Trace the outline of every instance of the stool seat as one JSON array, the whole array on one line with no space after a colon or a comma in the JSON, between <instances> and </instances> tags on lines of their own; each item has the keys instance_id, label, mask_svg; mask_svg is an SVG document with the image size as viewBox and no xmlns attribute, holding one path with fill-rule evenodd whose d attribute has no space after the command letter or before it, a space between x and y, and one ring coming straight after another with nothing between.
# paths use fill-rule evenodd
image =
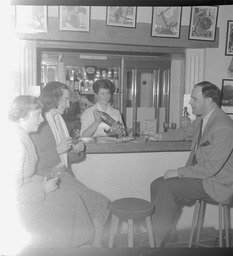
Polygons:
<instances>
[{"instance_id":1,"label":"stool seat","mask_svg":"<svg viewBox=\"0 0 233 256\"><path fill-rule=\"evenodd\" d=\"M113 201L110 205L110 212L121 219L134 219L143 218L149 215L153 212L154 208L154 206L149 202L145 200L137 198L123 198Z\"/></svg>"},{"instance_id":2,"label":"stool seat","mask_svg":"<svg viewBox=\"0 0 233 256\"><path fill-rule=\"evenodd\" d=\"M154 206L149 202L145 200L138 198L122 198L112 202L109 207L111 215L111 222L109 242L109 247L113 247L113 242L115 233L117 233L117 229L118 227L119 221L127 221L128 225L128 247L133 247L134 220L137 219L141 218L145 218L147 227L147 231L149 238L150 245L151 247L155 247L154 239L151 220L151 214L152 214L154 210Z\"/></svg>"}]
</instances>

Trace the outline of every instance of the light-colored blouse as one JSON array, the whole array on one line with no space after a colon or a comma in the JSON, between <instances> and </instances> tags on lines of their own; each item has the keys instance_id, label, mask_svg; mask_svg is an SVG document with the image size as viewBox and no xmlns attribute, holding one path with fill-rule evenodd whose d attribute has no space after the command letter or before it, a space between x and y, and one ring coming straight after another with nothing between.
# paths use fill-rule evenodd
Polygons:
<instances>
[{"instance_id":1,"label":"light-colored blouse","mask_svg":"<svg viewBox=\"0 0 233 256\"><path fill-rule=\"evenodd\" d=\"M17 153L14 158L15 166L17 166L17 169L14 169L14 176L16 188L17 198L17 204L25 203L28 204L33 204L39 202L44 201L46 195L42 185L43 177L34 175L36 162L37 162L37 157L36 153L35 148L28 134L21 126L16 124L14 127L15 133L17 137L14 144L15 145L14 150L17 150Z\"/></svg>"},{"instance_id":2,"label":"light-colored blouse","mask_svg":"<svg viewBox=\"0 0 233 256\"><path fill-rule=\"evenodd\" d=\"M90 127L93 123L95 121L94 114L94 110L96 109L103 112L107 113L110 116L115 120L121 122L119 123L123 124L122 119L120 112L109 104L107 109L105 112L102 108L97 102L95 105L89 108L84 111L81 117L81 129L80 133L82 137L82 135L83 131ZM93 135L93 137L102 136L106 136L104 129L109 130L110 128L110 126L102 122L101 122L97 128Z\"/></svg>"}]
</instances>

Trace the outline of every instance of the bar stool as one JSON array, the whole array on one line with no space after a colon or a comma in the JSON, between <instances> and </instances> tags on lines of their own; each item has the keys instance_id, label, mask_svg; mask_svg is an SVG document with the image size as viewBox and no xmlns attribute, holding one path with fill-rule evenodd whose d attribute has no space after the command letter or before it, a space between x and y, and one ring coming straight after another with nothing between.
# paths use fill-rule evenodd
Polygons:
<instances>
[{"instance_id":1,"label":"bar stool","mask_svg":"<svg viewBox=\"0 0 233 256\"><path fill-rule=\"evenodd\" d=\"M204 201L196 200L193 217L191 231L188 247L192 247L195 230L196 229L197 229L196 240L195 245L201 245L203 244L199 243L201 232L202 226L203 228L205 209L205 205L206 203ZM226 247L229 247L229 232L230 224L229 209L227 204L220 204L219 202L218 207L218 213L219 231L218 235L219 243L219 247L223 247L223 227L222 222L224 222L225 231L226 239Z\"/></svg>"},{"instance_id":2,"label":"bar stool","mask_svg":"<svg viewBox=\"0 0 233 256\"><path fill-rule=\"evenodd\" d=\"M134 223L133 223L135 219L144 218L145 218L147 226L147 232L149 237L150 247L155 247L155 245L152 227L151 216L154 210L154 206L149 202L145 200L137 198L122 198L112 202L110 205L111 220L110 235L108 247L113 247L114 234L116 234L118 228L119 220L128 222L128 247L133 247L133 229Z\"/></svg>"}]
</instances>

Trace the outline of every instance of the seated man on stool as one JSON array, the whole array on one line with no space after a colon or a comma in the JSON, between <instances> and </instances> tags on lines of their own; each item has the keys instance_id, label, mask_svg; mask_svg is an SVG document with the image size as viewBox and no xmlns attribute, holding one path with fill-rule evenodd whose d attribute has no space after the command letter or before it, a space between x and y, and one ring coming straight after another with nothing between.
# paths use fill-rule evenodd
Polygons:
<instances>
[{"instance_id":1,"label":"seated man on stool","mask_svg":"<svg viewBox=\"0 0 233 256\"><path fill-rule=\"evenodd\" d=\"M177 169L167 170L163 176L153 181L150 188L151 196L151 201L155 206L155 212L152 217L153 229L155 236L156 247L163 245L169 236L170 232L175 229L177 218L183 206L194 202L199 199L207 202L218 203L229 203L233 194L233 120L225 114L225 112L219 107L220 103L221 92L217 86L207 81L205 81L195 85L191 94L190 104L194 115L196 115L196 119L187 127L178 129L165 133L152 135L158 140L165 141L192 140L191 151L186 165Z\"/></svg>"}]
</instances>

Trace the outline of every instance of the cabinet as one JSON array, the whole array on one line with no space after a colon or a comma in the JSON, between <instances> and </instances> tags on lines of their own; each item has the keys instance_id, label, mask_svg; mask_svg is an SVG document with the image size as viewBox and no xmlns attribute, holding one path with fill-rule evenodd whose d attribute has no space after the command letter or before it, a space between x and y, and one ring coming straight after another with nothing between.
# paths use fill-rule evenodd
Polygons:
<instances>
[{"instance_id":1,"label":"cabinet","mask_svg":"<svg viewBox=\"0 0 233 256\"><path fill-rule=\"evenodd\" d=\"M64 116L65 120L70 123L79 122L82 112L88 107L95 103L95 95L92 89L92 85L96 79L109 79L115 84L115 91L111 99L111 104L121 112L125 125L129 128L133 128L133 135L137 136L144 130L148 130L159 131L162 122L169 120L170 88L170 74L171 62L170 58L164 55L151 57L147 56L134 56L99 52L57 51L41 51L41 56L40 61L41 71L40 83L42 87L49 81L55 80L68 84L71 94L71 106Z\"/></svg>"}]
</instances>

